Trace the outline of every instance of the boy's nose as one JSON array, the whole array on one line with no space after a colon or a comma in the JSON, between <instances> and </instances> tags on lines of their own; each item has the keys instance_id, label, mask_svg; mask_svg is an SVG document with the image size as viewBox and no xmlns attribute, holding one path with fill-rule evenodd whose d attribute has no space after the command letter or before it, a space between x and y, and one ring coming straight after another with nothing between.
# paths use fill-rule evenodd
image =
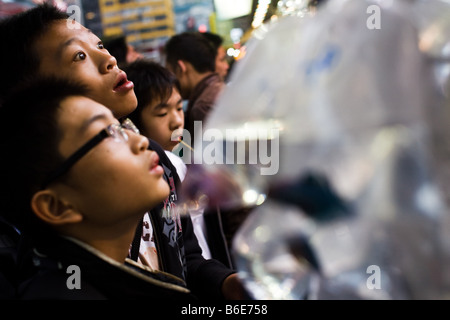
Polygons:
<instances>
[{"instance_id":1,"label":"boy's nose","mask_svg":"<svg viewBox=\"0 0 450 320\"><path fill-rule=\"evenodd\" d=\"M129 134L129 139L131 146L131 150L135 153L137 154L148 149L149 145L149 141L148 138L142 135L131 133L133 134Z\"/></svg>"},{"instance_id":2,"label":"boy's nose","mask_svg":"<svg viewBox=\"0 0 450 320\"><path fill-rule=\"evenodd\" d=\"M184 118L176 113L171 117L171 120L170 125L172 130L179 129L177 128L183 127L184 123Z\"/></svg>"},{"instance_id":3,"label":"boy's nose","mask_svg":"<svg viewBox=\"0 0 450 320\"><path fill-rule=\"evenodd\" d=\"M106 73L110 71L115 67L117 66L117 62L116 58L108 53L105 53L101 63L99 67L101 73Z\"/></svg>"}]
</instances>

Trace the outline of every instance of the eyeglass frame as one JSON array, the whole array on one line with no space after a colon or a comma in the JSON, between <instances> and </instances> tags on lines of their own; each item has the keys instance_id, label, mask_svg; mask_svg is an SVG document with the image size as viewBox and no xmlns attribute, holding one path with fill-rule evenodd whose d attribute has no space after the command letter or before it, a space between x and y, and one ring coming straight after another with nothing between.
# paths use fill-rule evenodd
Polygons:
<instances>
[{"instance_id":1,"label":"eyeglass frame","mask_svg":"<svg viewBox=\"0 0 450 320\"><path fill-rule=\"evenodd\" d=\"M136 134L140 134L139 130L130 119L126 118L122 123L112 123L102 130L82 146L70 156L56 169L49 173L44 181L41 186L41 189L45 189L49 184L69 171L70 168L85 155L107 137L114 137L118 131L124 142L128 141L128 135L124 130L130 130Z\"/></svg>"}]
</instances>

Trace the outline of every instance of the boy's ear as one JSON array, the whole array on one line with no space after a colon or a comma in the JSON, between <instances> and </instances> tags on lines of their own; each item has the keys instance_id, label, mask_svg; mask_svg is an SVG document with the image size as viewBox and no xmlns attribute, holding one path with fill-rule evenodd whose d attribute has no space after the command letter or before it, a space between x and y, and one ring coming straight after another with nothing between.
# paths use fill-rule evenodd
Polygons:
<instances>
[{"instance_id":1,"label":"boy's ear","mask_svg":"<svg viewBox=\"0 0 450 320\"><path fill-rule=\"evenodd\" d=\"M31 204L33 211L38 218L51 225L55 226L59 226L67 224L77 223L82 221L83 217L78 211L74 209L72 205L67 203L61 199L58 194L51 190L46 189L39 191L32 196Z\"/></svg>"},{"instance_id":2,"label":"boy's ear","mask_svg":"<svg viewBox=\"0 0 450 320\"><path fill-rule=\"evenodd\" d=\"M185 73L187 69L187 67L184 61L180 60L177 61L178 66L183 74L184 73Z\"/></svg>"}]
</instances>

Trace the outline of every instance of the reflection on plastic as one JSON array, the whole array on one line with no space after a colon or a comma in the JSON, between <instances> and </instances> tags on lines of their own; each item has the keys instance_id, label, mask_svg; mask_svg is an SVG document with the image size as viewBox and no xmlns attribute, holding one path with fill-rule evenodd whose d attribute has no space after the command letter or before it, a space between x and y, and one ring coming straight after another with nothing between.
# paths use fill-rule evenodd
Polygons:
<instances>
[{"instance_id":1,"label":"reflection on plastic","mask_svg":"<svg viewBox=\"0 0 450 320\"><path fill-rule=\"evenodd\" d=\"M449 83L450 32L449 27L450 5L448 1L401 0L395 1L335 0L328 2L313 15L283 17L269 26L263 26L247 44L247 55L235 65L230 81L209 118L206 127L224 131L246 124L276 123L282 126L279 139L279 172L256 180L251 171L231 169L230 177L239 187L232 188L239 200L247 190L264 190L266 196L237 232L233 246L239 273L255 299L450 299L450 206L448 160L450 156L450 87ZM367 28L367 8L373 5L379 7L380 25L374 29ZM210 193L224 186L217 181L208 185ZM206 172L222 171L219 165L200 169ZM220 203L221 194L216 191L215 195ZM247 199L256 199L251 191Z\"/></svg>"}]
</instances>

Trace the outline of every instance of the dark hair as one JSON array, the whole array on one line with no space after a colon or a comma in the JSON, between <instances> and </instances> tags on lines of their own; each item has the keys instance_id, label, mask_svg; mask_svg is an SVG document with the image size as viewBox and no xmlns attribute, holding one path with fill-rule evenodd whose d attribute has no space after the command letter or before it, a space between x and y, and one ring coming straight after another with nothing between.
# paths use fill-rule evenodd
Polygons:
<instances>
[{"instance_id":1,"label":"dark hair","mask_svg":"<svg viewBox=\"0 0 450 320\"><path fill-rule=\"evenodd\" d=\"M58 150L61 134L57 120L57 111L65 98L72 96L87 96L87 89L79 84L66 80L47 78L37 78L28 81L14 90L5 100L0 109L0 117L3 121L0 131L0 146L2 153L0 160L0 179L5 187L0 194L0 202L3 206L0 213L6 220L21 230L26 227L34 215L31 215L30 201L33 194L38 191L45 177L64 160Z\"/></svg>"},{"instance_id":2,"label":"dark hair","mask_svg":"<svg viewBox=\"0 0 450 320\"><path fill-rule=\"evenodd\" d=\"M135 85L134 89L138 102L137 108L130 114L128 116L138 128L142 126L142 122L141 115L143 108L153 102L154 100L159 99L161 102L166 101L170 98L173 89L176 88L179 92L178 82L176 76L166 68L159 63L148 59L141 59L123 67L128 79L132 81Z\"/></svg>"},{"instance_id":3,"label":"dark hair","mask_svg":"<svg viewBox=\"0 0 450 320\"><path fill-rule=\"evenodd\" d=\"M219 35L211 32L204 32L200 34L205 37L212 45L217 51L223 43L224 42L223 38Z\"/></svg>"},{"instance_id":4,"label":"dark hair","mask_svg":"<svg viewBox=\"0 0 450 320\"><path fill-rule=\"evenodd\" d=\"M198 32L186 32L172 36L169 40L168 40L164 48L166 63L176 69L178 60L184 60L192 64L192 65L197 71L201 73L209 71L215 72L215 59L217 50L213 47L209 41Z\"/></svg>"},{"instance_id":5,"label":"dark hair","mask_svg":"<svg viewBox=\"0 0 450 320\"><path fill-rule=\"evenodd\" d=\"M58 20L67 19L68 15L50 4L44 3L21 13L8 17L0 22L0 41L3 47L0 51L0 68L2 75L0 78L0 101L15 86L19 84L27 76L34 75L39 67L39 62L38 55L33 49L34 45L39 37L46 31L51 23Z\"/></svg>"},{"instance_id":6,"label":"dark hair","mask_svg":"<svg viewBox=\"0 0 450 320\"><path fill-rule=\"evenodd\" d=\"M120 65L124 63L126 63L126 58L128 50L127 42L126 40L126 36L122 35L123 36L120 36L105 38L102 40L105 48L109 51L110 54L116 58L118 65Z\"/></svg>"}]
</instances>

